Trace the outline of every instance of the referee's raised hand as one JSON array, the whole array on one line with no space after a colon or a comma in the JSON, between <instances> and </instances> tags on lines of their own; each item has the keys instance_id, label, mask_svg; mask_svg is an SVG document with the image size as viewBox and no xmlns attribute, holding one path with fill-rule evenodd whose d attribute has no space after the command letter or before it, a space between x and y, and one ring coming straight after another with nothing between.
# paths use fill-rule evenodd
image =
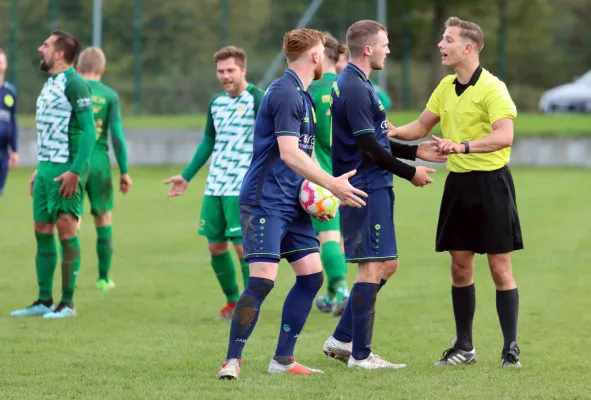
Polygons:
<instances>
[{"instance_id":1,"label":"referee's raised hand","mask_svg":"<svg viewBox=\"0 0 591 400\"><path fill-rule=\"evenodd\" d=\"M411 181L414 186L421 187L433 182L432 178L427 174L437 172L434 169L422 166L417 166L415 174Z\"/></svg>"}]
</instances>

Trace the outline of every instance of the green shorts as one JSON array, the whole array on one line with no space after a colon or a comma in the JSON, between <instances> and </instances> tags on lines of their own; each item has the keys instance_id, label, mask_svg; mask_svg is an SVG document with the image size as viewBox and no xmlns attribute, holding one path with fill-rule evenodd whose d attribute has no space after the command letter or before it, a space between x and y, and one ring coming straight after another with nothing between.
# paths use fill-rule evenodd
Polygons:
<instances>
[{"instance_id":1,"label":"green shorts","mask_svg":"<svg viewBox=\"0 0 591 400\"><path fill-rule=\"evenodd\" d=\"M114 193L110 161L108 153L92 153L90 160L90 169L84 189L85 193L88 197L90 204L91 214L94 216L100 216L113 210L114 200Z\"/></svg>"},{"instance_id":2,"label":"green shorts","mask_svg":"<svg viewBox=\"0 0 591 400\"><path fill-rule=\"evenodd\" d=\"M59 214L71 214L79 218L82 214L83 210L83 187L86 176L88 172L88 168L81 174L78 188L75 194L69 199L63 198L59 191L62 182L55 182L54 179L71 168L71 163L60 164L49 162L40 162L37 168L37 173L33 189L33 216L35 222L48 223L56 223Z\"/></svg>"},{"instance_id":3,"label":"green shorts","mask_svg":"<svg viewBox=\"0 0 591 400\"><path fill-rule=\"evenodd\" d=\"M325 222L322 222L312 217L312 221L314 229L317 234L321 232L332 231L341 231L340 224L340 213L338 210L336 216L330 220Z\"/></svg>"},{"instance_id":4,"label":"green shorts","mask_svg":"<svg viewBox=\"0 0 591 400\"><path fill-rule=\"evenodd\" d=\"M203 200L201 212L200 224L198 234L207 237L209 242L224 242L230 240L236 243L240 243L242 239L242 234L240 216L240 209L238 201L238 196L211 196L205 195Z\"/></svg>"}]
</instances>

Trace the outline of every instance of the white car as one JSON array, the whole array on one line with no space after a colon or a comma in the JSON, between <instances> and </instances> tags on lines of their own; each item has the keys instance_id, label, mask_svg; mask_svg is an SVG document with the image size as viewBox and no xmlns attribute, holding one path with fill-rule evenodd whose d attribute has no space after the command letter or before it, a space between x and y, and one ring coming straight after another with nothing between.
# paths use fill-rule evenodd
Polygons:
<instances>
[{"instance_id":1,"label":"white car","mask_svg":"<svg viewBox=\"0 0 591 400\"><path fill-rule=\"evenodd\" d=\"M547 91L542 96L539 103L540 112L544 113L567 112L582 112L591 113L591 69L582 76L576 79L571 83L558 86Z\"/></svg>"}]
</instances>

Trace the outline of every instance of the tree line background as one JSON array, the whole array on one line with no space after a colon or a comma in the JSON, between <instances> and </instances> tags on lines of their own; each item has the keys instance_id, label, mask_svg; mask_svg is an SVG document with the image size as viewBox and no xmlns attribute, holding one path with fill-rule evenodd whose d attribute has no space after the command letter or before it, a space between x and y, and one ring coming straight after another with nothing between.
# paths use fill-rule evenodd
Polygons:
<instances>
[{"instance_id":1,"label":"tree line background","mask_svg":"<svg viewBox=\"0 0 591 400\"><path fill-rule=\"evenodd\" d=\"M231 44L243 47L248 53L248 80L256 84L260 80L281 47L283 34L294 27L310 3L304 0L103 0L103 34L102 45L108 60L104 81L119 92L125 113L183 113L204 112L210 96L219 91L212 62L212 54L223 45ZM521 111L535 111L542 92L556 85L570 82L591 68L591 0L387 0L387 17L391 54L387 61L387 90L393 100L392 109L423 108L433 87L448 71L442 70L437 44L443 32L443 23L448 16L453 15L479 23L485 32L485 45L481 59L483 66L504 79ZM9 54L9 77L18 87L20 112L34 112L36 98L47 76L39 70L38 47L54 27L72 32L87 46L92 42L92 0L0 0L0 46ZM376 2L372 0L325 0L308 26L329 31L340 40L344 40L347 26L360 19L377 19ZM283 73L284 63L277 73Z\"/></svg>"}]
</instances>

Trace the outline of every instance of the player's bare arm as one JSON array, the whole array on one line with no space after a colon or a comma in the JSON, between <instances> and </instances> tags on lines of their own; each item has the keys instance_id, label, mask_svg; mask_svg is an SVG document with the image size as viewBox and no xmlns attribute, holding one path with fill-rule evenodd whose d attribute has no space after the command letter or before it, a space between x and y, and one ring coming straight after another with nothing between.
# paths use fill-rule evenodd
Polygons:
<instances>
[{"instance_id":1,"label":"player's bare arm","mask_svg":"<svg viewBox=\"0 0 591 400\"><path fill-rule=\"evenodd\" d=\"M493 131L488 136L465 143L453 143L452 141L435 136L432 137L438 144L440 152L443 154L457 153L455 154L466 153L488 153L497 151L512 146L514 134L513 121L511 118L501 118L492 124Z\"/></svg>"},{"instance_id":2,"label":"player's bare arm","mask_svg":"<svg viewBox=\"0 0 591 400\"><path fill-rule=\"evenodd\" d=\"M396 127L389 122L388 137L393 137L407 141L417 140L426 137L437 124L440 120L440 118L429 110L425 109L418 119L404 126Z\"/></svg>"},{"instance_id":3,"label":"player's bare arm","mask_svg":"<svg viewBox=\"0 0 591 400\"><path fill-rule=\"evenodd\" d=\"M359 196L367 197L366 193L350 185L348 178L356 173L355 169L338 177L333 177L327 173L305 153L298 148L299 138L295 136L280 136L277 138L279 147L281 160L286 163L289 167L304 178L329 190L346 205L356 207L361 207L367 205Z\"/></svg>"}]
</instances>

